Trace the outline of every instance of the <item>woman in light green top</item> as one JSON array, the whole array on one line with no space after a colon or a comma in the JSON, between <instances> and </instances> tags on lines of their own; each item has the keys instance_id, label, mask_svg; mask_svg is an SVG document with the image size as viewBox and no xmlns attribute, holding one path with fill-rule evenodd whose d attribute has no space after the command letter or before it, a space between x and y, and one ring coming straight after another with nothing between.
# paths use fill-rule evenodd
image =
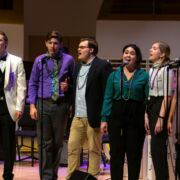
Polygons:
<instances>
[{"instance_id":1,"label":"woman in light green top","mask_svg":"<svg viewBox=\"0 0 180 180\"><path fill-rule=\"evenodd\" d=\"M106 133L108 127L110 146L110 150L111 180L123 180L123 169L125 154L127 158L128 164L128 176L129 180L138 180L139 176L141 161L143 145L145 136L144 119L145 109L146 105L146 101L148 97L149 86L148 85L149 77L145 70L140 68L140 62L142 61L142 57L140 49L134 44L128 44L123 49L123 53L122 57L124 64L118 69L110 74L107 82L103 106L101 116L102 116L101 129L102 133Z\"/></svg>"}]
</instances>

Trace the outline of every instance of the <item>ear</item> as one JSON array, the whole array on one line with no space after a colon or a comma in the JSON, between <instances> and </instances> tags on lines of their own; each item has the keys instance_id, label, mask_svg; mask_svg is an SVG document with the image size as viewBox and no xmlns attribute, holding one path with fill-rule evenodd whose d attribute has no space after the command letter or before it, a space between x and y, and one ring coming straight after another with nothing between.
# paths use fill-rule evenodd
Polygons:
<instances>
[{"instance_id":1,"label":"ear","mask_svg":"<svg viewBox=\"0 0 180 180\"><path fill-rule=\"evenodd\" d=\"M90 48L90 53L93 54L94 53L94 49L92 48Z\"/></svg>"},{"instance_id":2,"label":"ear","mask_svg":"<svg viewBox=\"0 0 180 180\"><path fill-rule=\"evenodd\" d=\"M7 49L8 43L9 42L5 42L5 49Z\"/></svg>"},{"instance_id":3,"label":"ear","mask_svg":"<svg viewBox=\"0 0 180 180\"><path fill-rule=\"evenodd\" d=\"M160 58L164 58L165 57L165 53L162 53L160 56Z\"/></svg>"},{"instance_id":4,"label":"ear","mask_svg":"<svg viewBox=\"0 0 180 180\"><path fill-rule=\"evenodd\" d=\"M47 47L47 41L44 42L46 47Z\"/></svg>"}]
</instances>

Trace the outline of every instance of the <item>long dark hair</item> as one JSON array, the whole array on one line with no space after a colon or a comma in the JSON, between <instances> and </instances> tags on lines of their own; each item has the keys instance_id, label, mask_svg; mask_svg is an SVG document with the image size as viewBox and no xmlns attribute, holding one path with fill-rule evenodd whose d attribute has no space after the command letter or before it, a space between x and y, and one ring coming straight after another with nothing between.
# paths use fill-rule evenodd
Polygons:
<instances>
[{"instance_id":1,"label":"long dark hair","mask_svg":"<svg viewBox=\"0 0 180 180\"><path fill-rule=\"evenodd\" d=\"M142 60L142 54L140 48L135 44L129 44L125 46L124 47L122 51L123 54L127 48L130 47L134 49L136 54L136 66L139 67Z\"/></svg>"}]
</instances>

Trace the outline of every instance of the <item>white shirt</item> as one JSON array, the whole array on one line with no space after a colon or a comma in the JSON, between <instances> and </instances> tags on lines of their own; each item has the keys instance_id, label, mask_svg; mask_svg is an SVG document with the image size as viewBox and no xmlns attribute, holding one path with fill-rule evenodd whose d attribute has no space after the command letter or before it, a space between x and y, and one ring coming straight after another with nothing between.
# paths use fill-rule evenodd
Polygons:
<instances>
[{"instance_id":1,"label":"white shirt","mask_svg":"<svg viewBox=\"0 0 180 180\"><path fill-rule=\"evenodd\" d=\"M6 65L6 61L1 61L0 59L0 68L2 72L3 73L5 69Z\"/></svg>"},{"instance_id":2,"label":"white shirt","mask_svg":"<svg viewBox=\"0 0 180 180\"><path fill-rule=\"evenodd\" d=\"M171 69L169 70L168 71L167 67L157 68L159 67L152 67L154 68L150 68L149 75L149 85L150 87L149 96L156 96L154 97L161 96L166 96L168 90L168 95L172 95L172 91L173 87L172 83L173 81L173 73ZM169 76L168 80L167 82L167 78ZM168 82L168 86L167 84Z\"/></svg>"}]
</instances>

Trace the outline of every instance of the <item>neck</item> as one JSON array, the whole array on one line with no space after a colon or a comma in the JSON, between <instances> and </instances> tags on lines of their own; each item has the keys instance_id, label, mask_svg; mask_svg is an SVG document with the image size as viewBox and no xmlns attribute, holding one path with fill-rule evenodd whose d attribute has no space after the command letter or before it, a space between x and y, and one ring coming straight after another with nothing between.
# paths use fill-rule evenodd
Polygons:
<instances>
[{"instance_id":1,"label":"neck","mask_svg":"<svg viewBox=\"0 0 180 180\"><path fill-rule=\"evenodd\" d=\"M52 58L61 56L62 51L60 49L59 51L52 53L47 52L47 55Z\"/></svg>"},{"instance_id":2,"label":"neck","mask_svg":"<svg viewBox=\"0 0 180 180\"><path fill-rule=\"evenodd\" d=\"M0 53L0 57L2 57L6 55L7 55L7 51L5 50L1 52Z\"/></svg>"},{"instance_id":3,"label":"neck","mask_svg":"<svg viewBox=\"0 0 180 180\"><path fill-rule=\"evenodd\" d=\"M94 60L95 56L92 56L88 59L81 62L84 64L92 64L90 63Z\"/></svg>"},{"instance_id":4,"label":"neck","mask_svg":"<svg viewBox=\"0 0 180 180\"><path fill-rule=\"evenodd\" d=\"M136 70L136 69L135 65L131 66L133 65L129 66L128 65L124 67L128 70L126 71L129 71L130 73L134 73Z\"/></svg>"},{"instance_id":5,"label":"neck","mask_svg":"<svg viewBox=\"0 0 180 180\"><path fill-rule=\"evenodd\" d=\"M162 65L163 61L164 60L160 59L153 62L153 67L158 67Z\"/></svg>"}]
</instances>

